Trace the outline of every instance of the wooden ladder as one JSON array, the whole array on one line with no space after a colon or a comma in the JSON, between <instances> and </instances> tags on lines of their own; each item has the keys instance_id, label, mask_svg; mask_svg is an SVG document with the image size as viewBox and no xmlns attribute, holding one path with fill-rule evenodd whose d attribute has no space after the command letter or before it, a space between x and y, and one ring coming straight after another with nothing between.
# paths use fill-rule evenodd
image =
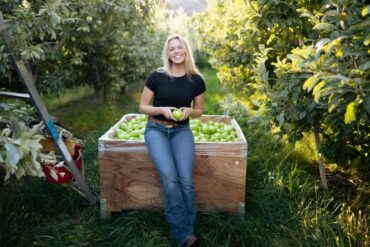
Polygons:
<instances>
[{"instance_id":1,"label":"wooden ladder","mask_svg":"<svg viewBox=\"0 0 370 247\"><path fill-rule=\"evenodd\" d=\"M98 201L98 197L92 193L83 176L77 167L62 138L59 134L54 123L50 117L45 106L42 101L40 96L37 90L34 85L34 82L32 74L26 67L23 61L17 59L13 52L9 53L12 54L12 58L16 66L19 75L27 88L28 94L6 93L7 92L0 93L5 96L27 99L28 97L33 104L37 111L40 117L45 124L46 128L51 136L55 145L62 156L67 166L72 174L74 179L70 185L84 196L86 197L90 204L94 204ZM10 39L8 35L5 30L4 19L0 10L0 23L1 37L4 41L6 48L10 51Z\"/></svg>"}]
</instances>

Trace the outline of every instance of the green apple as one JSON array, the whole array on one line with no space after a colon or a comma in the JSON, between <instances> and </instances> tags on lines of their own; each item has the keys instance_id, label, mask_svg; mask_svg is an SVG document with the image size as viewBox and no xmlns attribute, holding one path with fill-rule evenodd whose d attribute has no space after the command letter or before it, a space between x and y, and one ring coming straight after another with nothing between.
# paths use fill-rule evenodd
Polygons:
<instances>
[{"instance_id":1,"label":"green apple","mask_svg":"<svg viewBox=\"0 0 370 247\"><path fill-rule=\"evenodd\" d=\"M143 140L145 136L143 136L147 120L147 116L145 115L139 115L127 121L120 123L118 127L115 132L114 137L116 139L125 140Z\"/></svg>"},{"instance_id":2,"label":"green apple","mask_svg":"<svg viewBox=\"0 0 370 247\"><path fill-rule=\"evenodd\" d=\"M235 128L230 124L218 122L215 122L211 120L207 122L203 122L198 119L190 119L190 126L193 133L195 142L239 142L240 140L237 135ZM147 115L141 114L125 122L123 122L119 125L114 134L114 138L126 141L135 140L144 140L144 132L147 121ZM181 119L183 112L179 109L176 109L173 113L175 119L176 112L174 113L176 110L180 112L181 116L178 116L178 119Z\"/></svg>"},{"instance_id":3,"label":"green apple","mask_svg":"<svg viewBox=\"0 0 370 247\"><path fill-rule=\"evenodd\" d=\"M209 134L209 127L207 125L203 125L201 129L201 132L204 134Z\"/></svg>"},{"instance_id":4,"label":"green apple","mask_svg":"<svg viewBox=\"0 0 370 247\"><path fill-rule=\"evenodd\" d=\"M176 109L172 111L172 115L176 120L180 120L181 119L183 115L183 111L180 109Z\"/></svg>"},{"instance_id":5,"label":"green apple","mask_svg":"<svg viewBox=\"0 0 370 247\"><path fill-rule=\"evenodd\" d=\"M217 132L217 128L215 126L211 125L208 127L209 129L210 134L213 134Z\"/></svg>"}]
</instances>

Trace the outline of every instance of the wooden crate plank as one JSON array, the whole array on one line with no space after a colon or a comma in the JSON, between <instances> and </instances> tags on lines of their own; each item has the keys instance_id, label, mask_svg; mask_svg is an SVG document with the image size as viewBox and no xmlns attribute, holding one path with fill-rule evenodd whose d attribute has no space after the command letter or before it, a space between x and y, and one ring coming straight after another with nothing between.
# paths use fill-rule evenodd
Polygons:
<instances>
[{"instance_id":1,"label":"wooden crate plank","mask_svg":"<svg viewBox=\"0 0 370 247\"><path fill-rule=\"evenodd\" d=\"M107 200L107 210L108 212L139 208L145 208L162 207L162 191L159 176L152 163L149 155L140 155L113 153L107 153L100 157L101 191L101 197ZM237 213L239 203L245 201L245 175L246 163L244 159L218 156L216 157L202 155L195 157L195 162L194 179L195 183L197 208L201 211L205 212L214 211L227 211Z\"/></svg>"},{"instance_id":2,"label":"wooden crate plank","mask_svg":"<svg viewBox=\"0 0 370 247\"><path fill-rule=\"evenodd\" d=\"M115 131L122 122L128 121L140 114L126 114L99 139L99 161L101 192L101 196L105 201L107 213L130 209L143 208L162 207L162 190L159 177L149 155L144 141L125 141L112 139ZM240 203L244 203L245 197L247 142L239 126L235 120L227 116L205 115L198 119L207 122L211 120L215 122L221 122L233 125L240 140L239 142L227 142L219 143L209 142L195 143L195 164L194 175L197 209L201 212L224 211L232 213L238 213Z\"/></svg>"}]
</instances>

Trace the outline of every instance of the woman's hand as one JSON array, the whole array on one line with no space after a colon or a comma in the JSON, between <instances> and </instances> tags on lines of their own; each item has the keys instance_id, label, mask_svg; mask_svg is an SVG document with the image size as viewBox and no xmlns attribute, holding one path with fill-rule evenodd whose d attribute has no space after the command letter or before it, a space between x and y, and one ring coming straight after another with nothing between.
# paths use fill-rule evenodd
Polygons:
<instances>
[{"instance_id":1,"label":"woman's hand","mask_svg":"<svg viewBox=\"0 0 370 247\"><path fill-rule=\"evenodd\" d=\"M183 111L183 115L179 121L183 121L189 118L191 115L193 111L193 109L188 107L183 107L179 108Z\"/></svg>"},{"instance_id":2,"label":"woman's hand","mask_svg":"<svg viewBox=\"0 0 370 247\"><path fill-rule=\"evenodd\" d=\"M172 120L177 121L172 115L172 110L177 109L174 107L161 107L161 111L164 116L168 119Z\"/></svg>"}]
</instances>

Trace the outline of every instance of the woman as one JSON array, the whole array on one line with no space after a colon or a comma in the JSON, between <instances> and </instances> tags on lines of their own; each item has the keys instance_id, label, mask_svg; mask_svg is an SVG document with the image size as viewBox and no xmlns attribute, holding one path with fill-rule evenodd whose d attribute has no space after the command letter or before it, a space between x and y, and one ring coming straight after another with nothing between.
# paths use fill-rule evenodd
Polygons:
<instances>
[{"instance_id":1,"label":"woman","mask_svg":"<svg viewBox=\"0 0 370 247\"><path fill-rule=\"evenodd\" d=\"M147 79L142 94L140 104L140 112L149 115L145 131L145 141L154 164L160 176L163 191L164 211L173 236L178 246L185 247L199 245L199 239L193 235L196 221L195 194L193 178L194 156L194 139L189 124L189 117L199 117L203 114L204 96L206 88L203 78L195 65L193 55L186 39L179 35L174 35L167 38L162 53L163 67L151 73ZM183 111L182 117L177 121L171 112L177 108Z\"/></svg>"}]
</instances>

